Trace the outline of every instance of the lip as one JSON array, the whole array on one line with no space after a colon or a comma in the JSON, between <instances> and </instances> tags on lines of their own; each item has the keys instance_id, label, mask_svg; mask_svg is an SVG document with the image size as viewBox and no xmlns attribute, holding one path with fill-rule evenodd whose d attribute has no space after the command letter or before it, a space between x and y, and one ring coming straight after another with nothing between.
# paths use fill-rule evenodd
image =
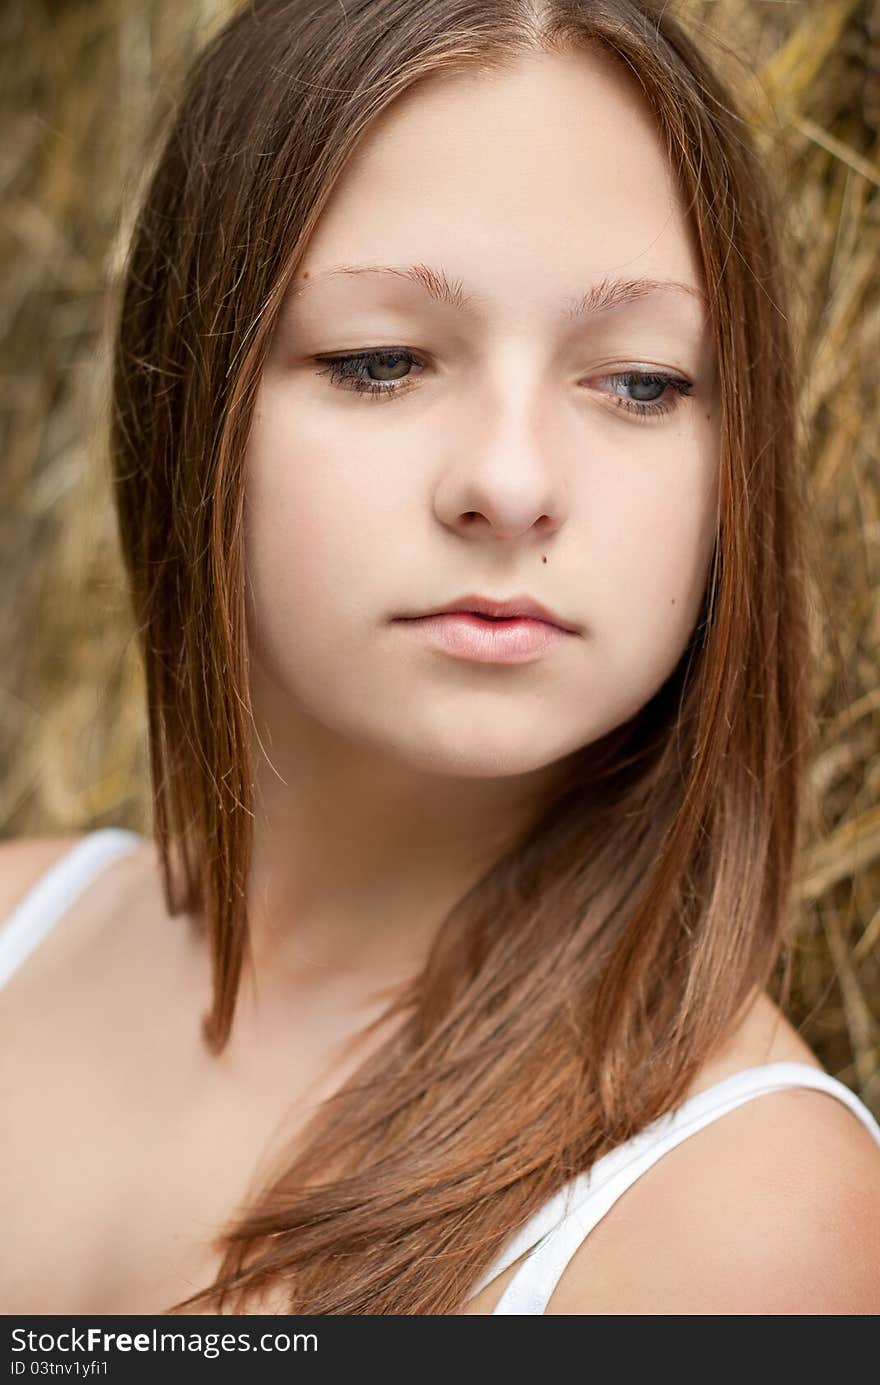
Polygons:
<instances>
[{"instance_id":1,"label":"lip","mask_svg":"<svg viewBox=\"0 0 880 1385\"><path fill-rule=\"evenodd\" d=\"M526 594L519 595L501 600L476 594L468 594L427 611L407 614L397 619L416 620L453 613L465 615L469 613L503 619L522 618L529 621L538 621L569 633L580 633L580 628L570 623Z\"/></svg>"},{"instance_id":2,"label":"lip","mask_svg":"<svg viewBox=\"0 0 880 1385\"><path fill-rule=\"evenodd\" d=\"M571 637L572 633L544 620L526 617L514 617L492 622L473 612L453 611L412 618L398 618L396 623L412 631L413 635L454 658L482 663L505 664L519 664L532 662L544 656L559 642Z\"/></svg>"}]
</instances>

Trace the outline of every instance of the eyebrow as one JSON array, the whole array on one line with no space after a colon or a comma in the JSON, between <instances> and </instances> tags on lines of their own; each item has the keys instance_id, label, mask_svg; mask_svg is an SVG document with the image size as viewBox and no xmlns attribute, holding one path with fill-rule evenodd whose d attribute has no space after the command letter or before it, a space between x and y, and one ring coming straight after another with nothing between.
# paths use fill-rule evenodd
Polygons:
<instances>
[{"instance_id":1,"label":"eyebrow","mask_svg":"<svg viewBox=\"0 0 880 1385\"><path fill-rule=\"evenodd\" d=\"M442 268L418 264L393 266L377 264L341 264L330 266L296 285L294 297L315 284L338 276L393 276L420 286L432 300L466 313L475 314L480 304L486 302L483 295L465 292L460 281L452 282ZM625 279L606 276L581 296L563 301L563 316L573 320L636 301L657 293L672 291L693 297L705 307L707 303L704 293L697 287L675 280L658 280L650 278Z\"/></svg>"}]
</instances>

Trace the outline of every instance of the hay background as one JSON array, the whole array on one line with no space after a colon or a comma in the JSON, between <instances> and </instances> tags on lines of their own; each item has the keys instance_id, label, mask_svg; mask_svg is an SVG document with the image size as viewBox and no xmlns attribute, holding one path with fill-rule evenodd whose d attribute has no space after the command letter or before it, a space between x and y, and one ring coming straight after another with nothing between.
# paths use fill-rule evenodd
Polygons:
<instances>
[{"instance_id":1,"label":"hay background","mask_svg":"<svg viewBox=\"0 0 880 1385\"><path fill-rule=\"evenodd\" d=\"M0 605L0 836L61 833L117 824L150 833L151 812L141 666L133 643L106 469L108 295L117 279L150 122L174 89L175 74L231 10L229 0L6 0L0 12L0 93L5 134L0 149L0 379L0 549L6 599ZM730 70L761 134L762 146L785 193L788 237L798 290L793 307L804 362L803 443L821 556L813 602L822 736L812 769L811 837L800 866L795 920L798 940L792 1017L828 1069L855 1089L880 1117L880 600L878 441L880 425L880 0L694 0L679 7Z\"/></svg>"}]
</instances>

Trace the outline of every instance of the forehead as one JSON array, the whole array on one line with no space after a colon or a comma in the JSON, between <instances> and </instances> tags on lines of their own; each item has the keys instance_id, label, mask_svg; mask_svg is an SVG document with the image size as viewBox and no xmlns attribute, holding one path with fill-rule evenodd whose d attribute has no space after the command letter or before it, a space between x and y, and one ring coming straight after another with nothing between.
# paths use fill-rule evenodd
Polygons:
<instances>
[{"instance_id":1,"label":"forehead","mask_svg":"<svg viewBox=\"0 0 880 1385\"><path fill-rule=\"evenodd\" d=\"M453 264L463 279L484 291L486 303L510 300L513 291L525 311L566 300L604 277L671 279L700 289L701 277L693 230L684 212L659 133L639 89L605 55L594 52L526 57L509 70L435 76L407 92L370 128L335 187L306 250L293 289L331 265L343 263Z\"/></svg>"}]
</instances>

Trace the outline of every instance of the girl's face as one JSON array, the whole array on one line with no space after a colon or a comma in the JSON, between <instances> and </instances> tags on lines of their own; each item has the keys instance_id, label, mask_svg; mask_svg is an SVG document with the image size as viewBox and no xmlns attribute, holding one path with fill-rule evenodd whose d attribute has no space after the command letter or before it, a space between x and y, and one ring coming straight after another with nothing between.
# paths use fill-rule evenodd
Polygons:
<instances>
[{"instance_id":1,"label":"girl's face","mask_svg":"<svg viewBox=\"0 0 880 1385\"><path fill-rule=\"evenodd\" d=\"M299 717L414 768L460 776L505 776L540 770L627 721L659 688L683 653L698 614L714 540L717 502L718 414L714 357L698 256L654 126L632 87L599 55L532 57L510 73L436 78L409 93L371 130L326 207L283 308L259 392L246 463L246 560L251 654L277 709L273 744ZM457 656L403 618L472 594L499 599L527 595L576 628L524 663L482 662Z\"/></svg>"}]
</instances>

